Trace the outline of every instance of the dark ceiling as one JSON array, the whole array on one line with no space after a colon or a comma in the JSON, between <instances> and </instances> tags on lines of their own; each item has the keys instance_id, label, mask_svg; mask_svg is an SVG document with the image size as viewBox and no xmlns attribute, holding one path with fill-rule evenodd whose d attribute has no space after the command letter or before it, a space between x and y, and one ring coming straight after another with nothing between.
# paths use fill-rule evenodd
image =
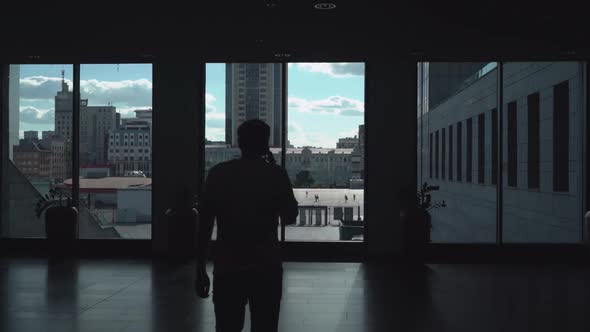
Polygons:
<instances>
[{"instance_id":1,"label":"dark ceiling","mask_svg":"<svg viewBox=\"0 0 590 332\"><path fill-rule=\"evenodd\" d=\"M510 3L473 1L468 3L392 1L294 0L244 0L239 2L218 0L207 2L179 2L169 1L132 3L80 2L74 5L63 3L45 3L39 6L24 2L0 13L0 36L3 44L2 55L40 55L94 57L170 56L175 57L202 55L212 58L236 57L255 58L285 54L303 59L338 54L343 57L385 56L413 54L455 58L459 56L476 57L509 54L572 54L585 55L587 51L587 23L584 10L561 1L550 6ZM334 10L320 10L313 8L319 1L337 4Z\"/></svg>"}]
</instances>

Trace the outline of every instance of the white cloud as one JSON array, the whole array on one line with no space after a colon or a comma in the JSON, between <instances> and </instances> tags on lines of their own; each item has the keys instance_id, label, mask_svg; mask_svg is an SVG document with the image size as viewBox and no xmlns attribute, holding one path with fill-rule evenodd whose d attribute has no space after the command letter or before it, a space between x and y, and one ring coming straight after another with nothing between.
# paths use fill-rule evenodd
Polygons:
<instances>
[{"instance_id":1,"label":"white cloud","mask_svg":"<svg viewBox=\"0 0 590 332\"><path fill-rule=\"evenodd\" d=\"M225 119L215 118L211 118L213 119L207 119L206 123L206 127L209 128L225 128Z\"/></svg>"},{"instance_id":2,"label":"white cloud","mask_svg":"<svg viewBox=\"0 0 590 332\"><path fill-rule=\"evenodd\" d=\"M57 93L57 91L61 91L61 87L62 79L58 77L32 76L20 79L20 98L34 100L53 99ZM70 80L66 80L71 90L72 86L72 82Z\"/></svg>"},{"instance_id":3,"label":"white cloud","mask_svg":"<svg viewBox=\"0 0 590 332\"><path fill-rule=\"evenodd\" d=\"M134 118L136 114L135 113L134 111L139 110L144 110L153 108L150 106L134 106L132 107L117 107L116 110L119 114L120 113L122 118Z\"/></svg>"},{"instance_id":4,"label":"white cloud","mask_svg":"<svg viewBox=\"0 0 590 332\"><path fill-rule=\"evenodd\" d=\"M206 130L206 139L213 141L224 141L225 139L225 129L223 128L217 128L207 127Z\"/></svg>"},{"instance_id":5,"label":"white cloud","mask_svg":"<svg viewBox=\"0 0 590 332\"><path fill-rule=\"evenodd\" d=\"M41 109L29 106L25 107L20 107L19 114L19 118L20 122L32 124L54 124L54 110Z\"/></svg>"},{"instance_id":6,"label":"white cloud","mask_svg":"<svg viewBox=\"0 0 590 332\"><path fill-rule=\"evenodd\" d=\"M87 80L81 80L80 84L81 94L83 99L88 99L90 105L105 105L109 103L116 105L152 105L152 81L145 79L139 79L137 80L109 81Z\"/></svg>"},{"instance_id":7,"label":"white cloud","mask_svg":"<svg viewBox=\"0 0 590 332\"><path fill-rule=\"evenodd\" d=\"M362 116L364 113L364 102L354 99L338 96L332 96L325 99L315 100L309 100L297 97L289 97L288 104L289 102L289 111L295 111L305 113L327 114L347 116Z\"/></svg>"},{"instance_id":8,"label":"white cloud","mask_svg":"<svg viewBox=\"0 0 590 332\"><path fill-rule=\"evenodd\" d=\"M135 80L110 81L88 80L81 80L80 83L81 94L83 99L88 99L90 105L106 105L110 103L118 108L150 108L152 104L152 82L147 79L139 79ZM62 79L59 77L31 76L20 79L20 98L27 100L53 100L59 90L60 92ZM65 80L71 92L73 86L71 80Z\"/></svg>"},{"instance_id":9,"label":"white cloud","mask_svg":"<svg viewBox=\"0 0 590 332\"><path fill-rule=\"evenodd\" d=\"M304 127L295 122L291 122L288 126L288 138L291 144L296 147L310 146L328 148L336 148L336 141L332 138L322 133L310 132L305 131Z\"/></svg>"},{"instance_id":10,"label":"white cloud","mask_svg":"<svg viewBox=\"0 0 590 332\"><path fill-rule=\"evenodd\" d=\"M213 113L208 113L206 114L206 118L207 120L212 119L225 119L225 114L219 112L215 113L211 112Z\"/></svg>"},{"instance_id":11,"label":"white cloud","mask_svg":"<svg viewBox=\"0 0 590 332\"><path fill-rule=\"evenodd\" d=\"M217 99L214 95L210 93L206 93L205 97L206 103L206 112L208 113L212 113L217 111L217 107L214 104Z\"/></svg>"},{"instance_id":12,"label":"white cloud","mask_svg":"<svg viewBox=\"0 0 590 332\"><path fill-rule=\"evenodd\" d=\"M353 137L357 136L358 138L358 128L356 128L349 131L343 131L339 132L339 136L340 138L349 137Z\"/></svg>"},{"instance_id":13,"label":"white cloud","mask_svg":"<svg viewBox=\"0 0 590 332\"><path fill-rule=\"evenodd\" d=\"M344 78L356 76L364 76L364 63L297 63L297 68L307 71L312 72L316 72L326 74L338 78Z\"/></svg>"}]
</instances>

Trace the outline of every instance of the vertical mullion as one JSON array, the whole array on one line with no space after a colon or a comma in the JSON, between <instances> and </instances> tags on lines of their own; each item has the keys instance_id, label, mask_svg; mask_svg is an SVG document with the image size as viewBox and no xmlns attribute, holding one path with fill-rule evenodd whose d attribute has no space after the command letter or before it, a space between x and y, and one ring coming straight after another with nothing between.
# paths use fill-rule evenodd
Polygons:
<instances>
[{"instance_id":1,"label":"vertical mullion","mask_svg":"<svg viewBox=\"0 0 590 332\"><path fill-rule=\"evenodd\" d=\"M1 64L0 67L0 238L4 233L3 223L8 223L8 201L7 194L8 190L5 185L5 167L8 162L10 145L9 147L9 112L8 91L9 87L8 78L10 70L10 64Z\"/></svg>"},{"instance_id":2,"label":"vertical mullion","mask_svg":"<svg viewBox=\"0 0 590 332\"><path fill-rule=\"evenodd\" d=\"M590 93L590 78L588 74L588 62L582 62L582 74L585 79L583 81L585 85L585 89L583 90L583 115L586 121L582 121L582 137L584 137L584 144L582 153L583 157L582 159L585 166L582 173L585 178L585 186L583 191L585 207L583 211L584 214L590 210L590 158L588 157L590 154L590 136L589 132L590 126L590 109L588 101L588 93ZM586 236L582 231L582 239L586 239Z\"/></svg>"},{"instance_id":3,"label":"vertical mullion","mask_svg":"<svg viewBox=\"0 0 590 332\"><path fill-rule=\"evenodd\" d=\"M201 108L199 112L199 123L198 123L200 134L198 137L198 146L200 150L197 166L200 170L200 174L197 178L197 197L199 201L202 199L204 191L205 175L206 138L206 101L205 103L206 95L206 79L207 75L206 70L206 62L201 61L201 97L203 101L201 104ZM152 159L152 175L153 173L153 157ZM152 143L152 151L154 145ZM153 123L152 125L152 131L153 129ZM152 183L153 181L153 175L152 177Z\"/></svg>"},{"instance_id":4,"label":"vertical mullion","mask_svg":"<svg viewBox=\"0 0 590 332\"><path fill-rule=\"evenodd\" d=\"M76 64L73 64L73 96L72 100L73 104L72 111L72 156L72 200L73 205L79 209L79 189L80 185L79 180L79 141L80 135L79 131L80 127L80 63Z\"/></svg>"},{"instance_id":5,"label":"vertical mullion","mask_svg":"<svg viewBox=\"0 0 590 332\"><path fill-rule=\"evenodd\" d=\"M497 148L498 157L496 158L497 164L497 174L496 197L497 200L496 205L496 243L499 247L503 245L503 179L502 175L503 147L503 139L502 141L503 133L503 62L498 62L497 69L498 69L497 82L497 118L498 130L497 141L498 139Z\"/></svg>"},{"instance_id":6,"label":"vertical mullion","mask_svg":"<svg viewBox=\"0 0 590 332\"><path fill-rule=\"evenodd\" d=\"M287 119L288 95L287 82L288 66L286 62L282 62L280 67L281 69L281 128L281 167L286 170L286 152L287 130ZM285 241L285 225L281 220L281 228L280 241L283 242Z\"/></svg>"}]
</instances>

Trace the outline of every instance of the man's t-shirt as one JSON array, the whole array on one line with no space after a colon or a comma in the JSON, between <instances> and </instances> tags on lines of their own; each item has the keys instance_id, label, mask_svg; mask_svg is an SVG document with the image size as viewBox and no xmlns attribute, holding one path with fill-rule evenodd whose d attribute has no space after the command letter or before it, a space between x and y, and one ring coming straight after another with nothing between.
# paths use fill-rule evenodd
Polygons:
<instances>
[{"instance_id":1,"label":"man's t-shirt","mask_svg":"<svg viewBox=\"0 0 590 332\"><path fill-rule=\"evenodd\" d=\"M286 172L278 166L270 164L261 159L238 159L218 164L210 170L205 186L205 193L202 209L204 213L216 217L217 227L217 237L214 257L215 273L228 273L246 270L252 270L281 264L278 237L278 217L293 219L298 215L297 203L295 199L290 181Z\"/></svg>"}]
</instances>

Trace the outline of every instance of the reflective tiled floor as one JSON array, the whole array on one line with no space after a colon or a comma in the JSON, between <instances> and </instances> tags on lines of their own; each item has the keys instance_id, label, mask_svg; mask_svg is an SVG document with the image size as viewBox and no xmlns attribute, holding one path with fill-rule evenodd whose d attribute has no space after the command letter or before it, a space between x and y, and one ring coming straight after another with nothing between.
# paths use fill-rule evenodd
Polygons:
<instances>
[{"instance_id":1,"label":"reflective tiled floor","mask_svg":"<svg viewBox=\"0 0 590 332\"><path fill-rule=\"evenodd\" d=\"M590 269L584 266L564 265L431 265L421 268L411 268L401 265L342 263L285 263L284 293L280 323L280 331L578 331L590 331ZM214 314L211 299L197 299L193 292L193 266L188 264L165 264L142 260L80 260L51 263L44 259L0 259L0 331L214 331ZM245 331L250 331L247 318Z\"/></svg>"}]
</instances>

